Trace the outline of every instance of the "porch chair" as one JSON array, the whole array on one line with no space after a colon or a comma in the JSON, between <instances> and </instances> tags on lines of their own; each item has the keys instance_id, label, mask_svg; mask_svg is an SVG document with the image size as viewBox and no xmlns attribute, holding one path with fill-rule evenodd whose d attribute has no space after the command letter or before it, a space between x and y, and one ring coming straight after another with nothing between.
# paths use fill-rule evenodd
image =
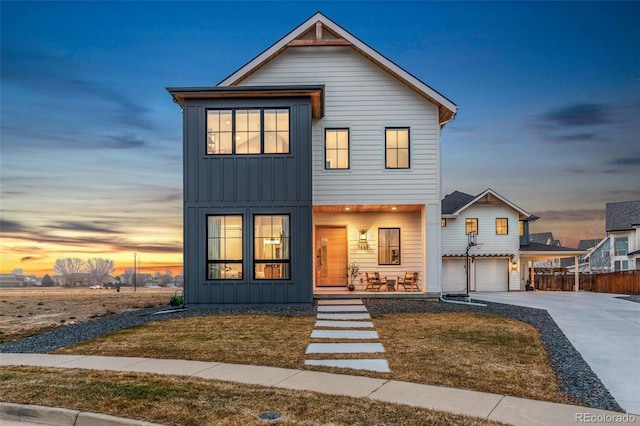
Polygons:
<instances>
[{"instance_id":1,"label":"porch chair","mask_svg":"<svg viewBox=\"0 0 640 426\"><path fill-rule=\"evenodd\" d=\"M396 285L400 287L400 285L404 287L405 291L420 291L418 284L418 278L419 272L406 272L404 277L397 277Z\"/></svg>"},{"instance_id":2,"label":"porch chair","mask_svg":"<svg viewBox=\"0 0 640 426\"><path fill-rule=\"evenodd\" d=\"M383 285L386 286L386 278L381 279L379 273L375 272L373 273L369 273L365 272L366 284L365 291L374 290L380 291L380 289Z\"/></svg>"}]
</instances>

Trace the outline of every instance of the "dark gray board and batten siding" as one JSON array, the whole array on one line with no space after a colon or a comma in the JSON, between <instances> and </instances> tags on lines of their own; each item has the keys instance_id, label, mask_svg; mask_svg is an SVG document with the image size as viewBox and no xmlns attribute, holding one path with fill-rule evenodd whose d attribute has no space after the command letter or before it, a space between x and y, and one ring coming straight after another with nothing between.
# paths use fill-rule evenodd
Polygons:
<instances>
[{"instance_id":1,"label":"dark gray board and batten siding","mask_svg":"<svg viewBox=\"0 0 640 426\"><path fill-rule=\"evenodd\" d=\"M311 101L308 97L278 98L186 99L183 106L184 122L184 256L185 300L188 305L245 304L308 304L312 302L312 209L311 132L312 124ZM290 109L290 153L274 155L206 155L206 111L211 108L256 108L285 107ZM291 280L256 280L253 276L253 218L254 214L289 214L291 243ZM206 217L213 214L243 214L243 262L244 278L240 280L206 280L207 240Z\"/></svg>"}]
</instances>

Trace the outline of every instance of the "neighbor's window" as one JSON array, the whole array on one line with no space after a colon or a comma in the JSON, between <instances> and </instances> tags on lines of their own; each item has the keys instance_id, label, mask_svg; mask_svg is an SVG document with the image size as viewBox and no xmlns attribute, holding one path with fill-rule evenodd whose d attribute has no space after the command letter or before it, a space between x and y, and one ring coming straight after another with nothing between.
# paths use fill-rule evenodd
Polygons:
<instances>
[{"instance_id":1,"label":"neighbor's window","mask_svg":"<svg viewBox=\"0 0 640 426\"><path fill-rule=\"evenodd\" d=\"M255 279L288 279L291 277L290 266L291 261L290 242L290 219L289 215L256 215L254 218L254 269Z\"/></svg>"},{"instance_id":2,"label":"neighbor's window","mask_svg":"<svg viewBox=\"0 0 640 426\"><path fill-rule=\"evenodd\" d=\"M349 169L349 129L325 129L325 169Z\"/></svg>"},{"instance_id":3,"label":"neighbor's window","mask_svg":"<svg viewBox=\"0 0 640 426\"><path fill-rule=\"evenodd\" d=\"M507 235L508 233L508 218L496 218L496 235Z\"/></svg>"},{"instance_id":4,"label":"neighbor's window","mask_svg":"<svg viewBox=\"0 0 640 426\"><path fill-rule=\"evenodd\" d=\"M628 254L628 237L617 237L619 238L615 238L614 244L615 256L624 256Z\"/></svg>"},{"instance_id":5,"label":"neighbor's window","mask_svg":"<svg viewBox=\"0 0 640 426\"><path fill-rule=\"evenodd\" d=\"M477 235L478 233L478 219L476 218L467 218L466 221L465 228L465 232L467 235L473 232Z\"/></svg>"},{"instance_id":6,"label":"neighbor's window","mask_svg":"<svg viewBox=\"0 0 640 426\"><path fill-rule=\"evenodd\" d=\"M624 260L622 261L614 261L614 271L625 271L629 269L629 262L628 260Z\"/></svg>"},{"instance_id":7,"label":"neighbor's window","mask_svg":"<svg viewBox=\"0 0 640 426\"><path fill-rule=\"evenodd\" d=\"M379 265L400 265L400 228L379 228L378 243L378 255L379 259L378 261Z\"/></svg>"},{"instance_id":8,"label":"neighbor's window","mask_svg":"<svg viewBox=\"0 0 640 426\"><path fill-rule=\"evenodd\" d=\"M446 227L447 225L447 219L445 218L441 218L441 227Z\"/></svg>"},{"instance_id":9,"label":"neighbor's window","mask_svg":"<svg viewBox=\"0 0 640 426\"><path fill-rule=\"evenodd\" d=\"M290 149L289 136L289 109L256 109L207 110L207 146L206 153L210 155L231 154L243 155L264 153L271 154L288 154Z\"/></svg>"},{"instance_id":10,"label":"neighbor's window","mask_svg":"<svg viewBox=\"0 0 640 426\"><path fill-rule=\"evenodd\" d=\"M207 279L211 280L234 279L242 279L243 275L242 265L243 259L243 219L241 215L216 215L207 217Z\"/></svg>"},{"instance_id":11,"label":"neighbor's window","mask_svg":"<svg viewBox=\"0 0 640 426\"><path fill-rule=\"evenodd\" d=\"M385 141L385 146L386 168L395 169L409 168L409 128L386 128Z\"/></svg>"}]
</instances>

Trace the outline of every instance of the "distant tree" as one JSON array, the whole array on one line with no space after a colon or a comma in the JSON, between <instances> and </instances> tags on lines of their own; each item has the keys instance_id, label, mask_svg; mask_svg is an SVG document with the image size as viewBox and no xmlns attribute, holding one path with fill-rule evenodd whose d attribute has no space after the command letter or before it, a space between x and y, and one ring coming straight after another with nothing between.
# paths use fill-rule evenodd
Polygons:
<instances>
[{"instance_id":1,"label":"distant tree","mask_svg":"<svg viewBox=\"0 0 640 426\"><path fill-rule=\"evenodd\" d=\"M23 276L24 274L24 270L21 268L14 268L11 273L17 276Z\"/></svg>"},{"instance_id":2,"label":"distant tree","mask_svg":"<svg viewBox=\"0 0 640 426\"><path fill-rule=\"evenodd\" d=\"M52 278L47 274L46 273L42 280L42 286L46 287L50 287L54 286L54 282Z\"/></svg>"},{"instance_id":3,"label":"distant tree","mask_svg":"<svg viewBox=\"0 0 640 426\"><path fill-rule=\"evenodd\" d=\"M94 283L105 283L109 275L115 271L114 263L113 260L100 258L91 258L87 260L86 265L87 272L90 274L91 280Z\"/></svg>"},{"instance_id":4,"label":"distant tree","mask_svg":"<svg viewBox=\"0 0 640 426\"><path fill-rule=\"evenodd\" d=\"M78 280L80 274L85 271L85 264L81 259L77 258L66 258L62 259L57 259L54 265L54 272L58 275L62 276L65 286L75 285Z\"/></svg>"}]
</instances>

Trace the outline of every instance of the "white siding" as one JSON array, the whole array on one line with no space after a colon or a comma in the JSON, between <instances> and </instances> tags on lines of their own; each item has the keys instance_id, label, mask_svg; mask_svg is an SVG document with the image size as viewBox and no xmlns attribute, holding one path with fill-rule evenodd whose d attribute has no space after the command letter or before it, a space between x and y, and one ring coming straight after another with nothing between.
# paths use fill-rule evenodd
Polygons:
<instances>
[{"instance_id":1,"label":"white siding","mask_svg":"<svg viewBox=\"0 0 640 426\"><path fill-rule=\"evenodd\" d=\"M381 276L395 279L399 276L404 276L405 272L420 272L419 286L424 292L424 276L422 268L423 245L421 231L421 213L403 213L385 214L381 213L343 214L314 213L314 232L317 225L347 226L349 254L349 262L355 262L360 266L361 278L364 278L364 272L379 272ZM401 265L378 265L378 228L400 228L401 236ZM359 248L359 229L368 229L369 250L363 250ZM363 289L359 279L355 286L357 290Z\"/></svg>"},{"instance_id":2,"label":"white siding","mask_svg":"<svg viewBox=\"0 0 640 426\"><path fill-rule=\"evenodd\" d=\"M478 233L476 239L478 246L471 248L470 255L495 254L518 254L519 246L519 222L518 213L504 204L498 205L474 205L465 210L455 219L448 218L446 227L442 228L442 255L453 254L464 254L469 239L465 232L465 219L470 218L478 218ZM496 235L496 218L508 218L508 235Z\"/></svg>"},{"instance_id":3,"label":"white siding","mask_svg":"<svg viewBox=\"0 0 640 426\"><path fill-rule=\"evenodd\" d=\"M495 286L501 285L502 291L507 291L507 286L503 285L505 273L508 278L508 290L521 290L521 282L517 269L513 270L510 265L511 261L519 263L519 213L504 203L487 205L476 204L466 209L455 219L447 218L447 226L441 229L442 241L442 255L464 255L468 242L468 237L465 232L465 223L467 218L478 218L478 233L476 242L480 245L470 248L469 257L495 255L512 256L512 258L503 257L496 260L502 265L507 264L506 273L501 269L500 274L495 276ZM508 235L496 235L496 218L508 218ZM472 290L477 280L472 278ZM443 279L446 286L447 282Z\"/></svg>"},{"instance_id":4,"label":"white siding","mask_svg":"<svg viewBox=\"0 0 640 426\"><path fill-rule=\"evenodd\" d=\"M325 117L314 121L313 130L313 204L318 205L347 204L377 204L400 203L424 204L440 201L439 127L437 107L394 78L389 74L350 48L346 47L307 47L288 49L243 81L240 85L278 85L325 84ZM350 170L324 170L324 128L346 127L350 129ZM384 127L410 127L410 170L386 170L384 145L385 139Z\"/></svg>"}]
</instances>

